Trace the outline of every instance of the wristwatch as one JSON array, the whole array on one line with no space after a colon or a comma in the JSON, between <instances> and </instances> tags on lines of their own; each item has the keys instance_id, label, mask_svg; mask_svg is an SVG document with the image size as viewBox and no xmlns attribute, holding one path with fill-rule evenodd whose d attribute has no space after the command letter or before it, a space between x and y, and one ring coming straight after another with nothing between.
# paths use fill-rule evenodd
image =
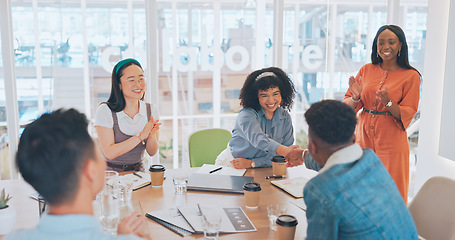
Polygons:
<instances>
[{"instance_id":1,"label":"wristwatch","mask_svg":"<svg viewBox=\"0 0 455 240\"><path fill-rule=\"evenodd\" d=\"M387 104L384 106L388 107L391 107L393 103L392 100L389 100Z\"/></svg>"},{"instance_id":2,"label":"wristwatch","mask_svg":"<svg viewBox=\"0 0 455 240\"><path fill-rule=\"evenodd\" d=\"M252 159L251 166L253 168L257 167L256 166L254 161Z\"/></svg>"}]
</instances>

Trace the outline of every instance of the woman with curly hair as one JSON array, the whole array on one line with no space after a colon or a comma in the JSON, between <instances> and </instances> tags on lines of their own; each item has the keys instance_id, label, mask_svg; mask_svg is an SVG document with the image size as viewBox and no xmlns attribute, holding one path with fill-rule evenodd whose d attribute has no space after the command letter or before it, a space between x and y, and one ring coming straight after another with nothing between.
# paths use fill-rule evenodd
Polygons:
<instances>
[{"instance_id":1,"label":"woman with curly hair","mask_svg":"<svg viewBox=\"0 0 455 240\"><path fill-rule=\"evenodd\" d=\"M271 67L255 71L248 75L240 93L239 97L242 108L239 113L236 120L235 126L232 132L233 136L226 149L217 157L216 164L221 165L227 165L231 164L234 168L238 169L260 167L272 167L271 159L276 155L281 155L285 156L294 146L290 146L294 141L292 120L288 112L291 108L296 91L292 82L283 70L275 67Z\"/></svg>"}]
</instances>

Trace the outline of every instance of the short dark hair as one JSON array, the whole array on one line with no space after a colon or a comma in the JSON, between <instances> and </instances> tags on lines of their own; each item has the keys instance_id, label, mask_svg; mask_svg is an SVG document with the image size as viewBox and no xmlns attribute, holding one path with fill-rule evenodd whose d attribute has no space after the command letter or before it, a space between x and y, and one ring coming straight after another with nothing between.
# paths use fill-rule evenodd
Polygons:
<instances>
[{"instance_id":1,"label":"short dark hair","mask_svg":"<svg viewBox=\"0 0 455 240\"><path fill-rule=\"evenodd\" d=\"M393 25L385 25L381 27L380 27L377 32L372 45L371 60L374 65L381 63L383 61L381 57L377 55L377 43L379 35L385 30L387 29L391 31L397 36L400 43L402 43L402 44L399 57L397 54L397 62L399 66L405 69L412 69L416 71L420 74L419 71L410 65L408 57L408 47L406 39L404 32L399 26Z\"/></svg>"},{"instance_id":2,"label":"short dark hair","mask_svg":"<svg viewBox=\"0 0 455 240\"><path fill-rule=\"evenodd\" d=\"M309 127L313 133L321 140L331 145L339 145L349 143L352 139L357 122L356 113L351 107L344 103L336 100L324 100L312 104L308 110L304 114Z\"/></svg>"},{"instance_id":3,"label":"short dark hair","mask_svg":"<svg viewBox=\"0 0 455 240\"><path fill-rule=\"evenodd\" d=\"M282 98L282 102L280 105L282 108L290 110L296 93L293 82L291 80L284 71L279 68L275 67L269 67L254 71L248 75L241 90L239 95L240 103L242 107L252 108L257 111L261 109L259 102L258 95L258 90L267 90L271 88L278 87ZM256 80L259 75L266 72L271 72L276 76L270 75L266 76Z\"/></svg>"},{"instance_id":4,"label":"short dark hair","mask_svg":"<svg viewBox=\"0 0 455 240\"><path fill-rule=\"evenodd\" d=\"M87 130L88 122L86 116L74 109L65 110L60 109L50 113L46 113L26 127L21 136L16 157L16 164L24 179L30 184L43 196L46 201L52 205L57 205L73 199L76 194L82 169L87 160L96 158L95 145Z\"/></svg>"},{"instance_id":5,"label":"short dark hair","mask_svg":"<svg viewBox=\"0 0 455 240\"><path fill-rule=\"evenodd\" d=\"M121 82L120 78L123 76L123 72L125 68L132 65L136 65L140 67L142 70L142 66L137 62L132 61L124 64L117 70L118 65L120 62L115 65L112 72L111 81L111 90L109 98L106 102L102 102L106 104L107 104L110 109L115 112L119 112L123 110L124 109L126 105L124 96L120 87ZM144 98L145 94L142 96L142 100Z\"/></svg>"}]
</instances>

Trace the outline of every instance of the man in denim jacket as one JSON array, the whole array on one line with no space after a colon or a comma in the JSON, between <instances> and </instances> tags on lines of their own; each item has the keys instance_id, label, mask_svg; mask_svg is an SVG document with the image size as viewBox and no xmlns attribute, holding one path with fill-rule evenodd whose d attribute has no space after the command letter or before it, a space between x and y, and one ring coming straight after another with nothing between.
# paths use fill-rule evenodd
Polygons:
<instances>
[{"instance_id":1,"label":"man in denim jacket","mask_svg":"<svg viewBox=\"0 0 455 240\"><path fill-rule=\"evenodd\" d=\"M318 175L309 181L304 188L304 200L307 206L306 214L308 223L307 234L307 239L418 239L417 231L414 222L393 180L375 153L369 149L363 149L355 143L354 132L357 120L355 113L349 106L341 102L333 100L325 100L312 105L304 115L309 126L309 135L308 154L301 149L296 149L286 156L290 165L302 164L302 158L307 168L319 171Z\"/></svg>"}]
</instances>

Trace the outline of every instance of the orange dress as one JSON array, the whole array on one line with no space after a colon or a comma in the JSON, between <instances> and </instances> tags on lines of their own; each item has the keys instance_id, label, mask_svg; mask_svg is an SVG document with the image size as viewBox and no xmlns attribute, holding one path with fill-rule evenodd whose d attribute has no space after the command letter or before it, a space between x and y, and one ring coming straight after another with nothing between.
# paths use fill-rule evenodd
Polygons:
<instances>
[{"instance_id":1,"label":"orange dress","mask_svg":"<svg viewBox=\"0 0 455 240\"><path fill-rule=\"evenodd\" d=\"M387 71L382 69L379 64L375 65L370 63L363 66L357 75L355 80L359 81L359 77L362 76L362 88L361 99L356 108L356 111L363 109L380 112L388 112L388 110L376 97L375 92L387 85L388 96L395 104L399 104L401 119L397 119L390 115L383 115L371 114L364 111L359 112L358 117L358 123L356 127L356 142L363 148L369 148L374 150L394 180L405 202L407 202L409 179L409 146L406 129L417 112L419 100L420 88L420 76L418 72L414 70L401 68L394 71ZM345 99L351 98L351 93L349 89L345 95Z\"/></svg>"}]
</instances>

